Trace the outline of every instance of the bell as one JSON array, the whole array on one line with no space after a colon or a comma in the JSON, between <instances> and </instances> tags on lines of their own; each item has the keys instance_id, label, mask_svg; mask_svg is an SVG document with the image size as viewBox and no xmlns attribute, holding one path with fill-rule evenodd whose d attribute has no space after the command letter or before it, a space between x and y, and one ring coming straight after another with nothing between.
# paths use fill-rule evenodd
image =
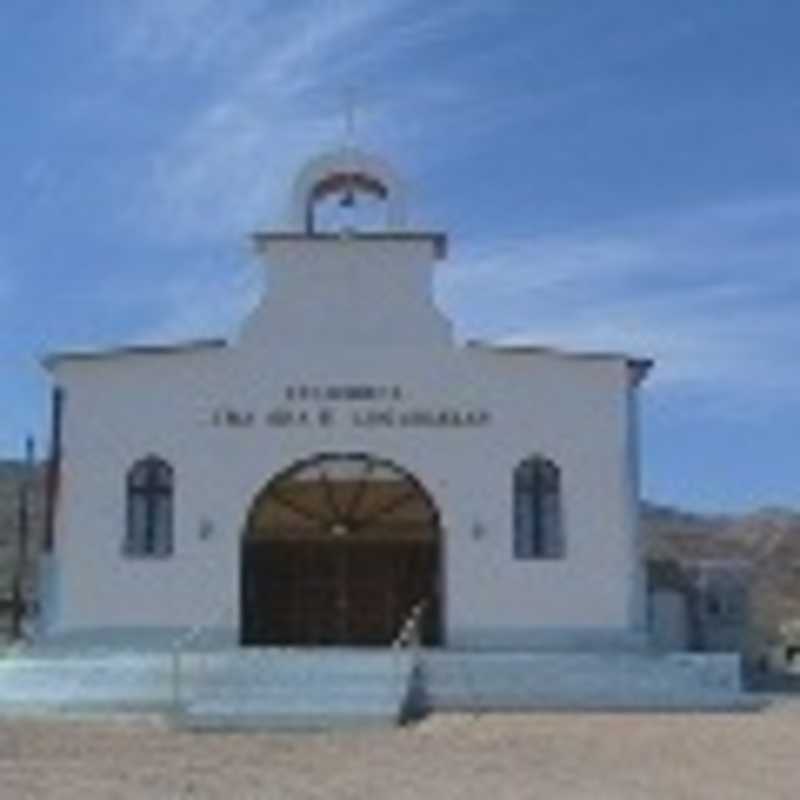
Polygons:
<instances>
[{"instance_id":1,"label":"bell","mask_svg":"<svg viewBox=\"0 0 800 800\"><path fill-rule=\"evenodd\" d=\"M344 192L340 201L340 206L343 208L351 208L355 206L355 194L352 188L348 188Z\"/></svg>"}]
</instances>

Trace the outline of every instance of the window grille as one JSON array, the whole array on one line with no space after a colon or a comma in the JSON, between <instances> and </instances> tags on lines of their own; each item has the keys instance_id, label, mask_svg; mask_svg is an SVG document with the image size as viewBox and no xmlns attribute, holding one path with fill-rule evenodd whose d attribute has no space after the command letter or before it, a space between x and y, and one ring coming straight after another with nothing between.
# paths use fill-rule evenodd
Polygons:
<instances>
[{"instance_id":1,"label":"window grille","mask_svg":"<svg viewBox=\"0 0 800 800\"><path fill-rule=\"evenodd\" d=\"M563 557L565 548L563 531L561 487L561 471L554 462L541 456L533 456L521 462L514 471L513 487L514 543L514 556L518 559L554 559Z\"/></svg>"},{"instance_id":2,"label":"window grille","mask_svg":"<svg viewBox=\"0 0 800 800\"><path fill-rule=\"evenodd\" d=\"M156 456L149 456L136 462L129 471L127 477L127 526L124 547L125 554L132 557L167 557L173 552L173 490L174 486L173 469L167 462Z\"/></svg>"}]
</instances>

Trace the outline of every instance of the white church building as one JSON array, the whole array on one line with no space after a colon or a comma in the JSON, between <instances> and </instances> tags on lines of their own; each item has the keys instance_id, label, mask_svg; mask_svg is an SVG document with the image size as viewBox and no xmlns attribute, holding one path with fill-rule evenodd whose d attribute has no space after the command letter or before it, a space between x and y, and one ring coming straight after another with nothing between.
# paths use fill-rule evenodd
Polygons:
<instances>
[{"instance_id":1,"label":"white church building","mask_svg":"<svg viewBox=\"0 0 800 800\"><path fill-rule=\"evenodd\" d=\"M88 690L108 704L160 703L178 708L181 655L190 637L202 637L207 656L191 655L188 671L195 695L183 708L206 719L326 720L347 717L398 719L412 708L730 707L739 703L739 660L731 654L659 653L647 600L638 523L638 391L652 363L622 354L459 342L433 299L434 269L448 267L446 234L407 226L405 184L385 162L352 147L312 159L295 180L283 228L254 235L255 249L265 268L265 293L234 339L51 354L44 360L54 382L51 468L35 647L81 648L75 688L65 685L60 665L51 661L50 704L76 703ZM0 682L0 698L30 691L23 661ZM125 669L82 657L99 647L134 655ZM340 223L353 207L371 212L371 225L357 225ZM198 682L199 662L212 667L212 683ZM132 675L140 675L138 702L130 695ZM163 694L172 674L172 699ZM397 653L409 654L399 671Z\"/></svg>"},{"instance_id":2,"label":"white church building","mask_svg":"<svg viewBox=\"0 0 800 800\"><path fill-rule=\"evenodd\" d=\"M434 269L448 268L446 234L407 227L405 184L385 162L350 147L312 160L295 180L284 228L254 235L255 250L267 271L264 297L234 339L53 354L44 359L55 386L54 450L60 479L49 522L42 618L43 637L171 637L195 625L212 627L223 642L239 645L389 645L411 613L420 615L424 644L444 649L531 650L636 649L646 642L645 594L638 528L637 394L651 362L621 354L455 342L450 322L433 302ZM323 227L326 210L359 201L383 210L382 225L365 230Z\"/></svg>"}]
</instances>

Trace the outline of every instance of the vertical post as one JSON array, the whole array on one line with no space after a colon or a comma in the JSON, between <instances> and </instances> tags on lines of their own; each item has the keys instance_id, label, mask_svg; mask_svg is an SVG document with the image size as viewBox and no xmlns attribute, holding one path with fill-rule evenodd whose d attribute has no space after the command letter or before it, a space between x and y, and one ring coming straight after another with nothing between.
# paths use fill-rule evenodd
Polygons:
<instances>
[{"instance_id":1,"label":"vertical post","mask_svg":"<svg viewBox=\"0 0 800 800\"><path fill-rule=\"evenodd\" d=\"M11 636L13 641L19 640L22 636L22 607L23 603L22 590L22 586L19 574L17 570L13 576L12 585L11 610Z\"/></svg>"},{"instance_id":2,"label":"vertical post","mask_svg":"<svg viewBox=\"0 0 800 800\"><path fill-rule=\"evenodd\" d=\"M25 595L25 586L27 574L29 536L30 536L30 503L35 465L35 458L34 441L32 436L27 436L25 442L25 456L23 472L18 491L18 523L17 528L18 536L16 560L12 588L12 615L11 626L13 639L17 640L22 637L22 623L26 608Z\"/></svg>"},{"instance_id":3,"label":"vertical post","mask_svg":"<svg viewBox=\"0 0 800 800\"><path fill-rule=\"evenodd\" d=\"M62 427L64 406L64 390L60 387L55 387L52 394L50 455L47 467L46 483L45 512L44 550L50 552L54 549L56 508L61 464Z\"/></svg>"},{"instance_id":4,"label":"vertical post","mask_svg":"<svg viewBox=\"0 0 800 800\"><path fill-rule=\"evenodd\" d=\"M35 442L34 437L29 435L25 442L25 470L22 483L22 492L20 508L20 560L23 572L27 564L29 552L31 516L32 512L31 504L35 479Z\"/></svg>"}]
</instances>

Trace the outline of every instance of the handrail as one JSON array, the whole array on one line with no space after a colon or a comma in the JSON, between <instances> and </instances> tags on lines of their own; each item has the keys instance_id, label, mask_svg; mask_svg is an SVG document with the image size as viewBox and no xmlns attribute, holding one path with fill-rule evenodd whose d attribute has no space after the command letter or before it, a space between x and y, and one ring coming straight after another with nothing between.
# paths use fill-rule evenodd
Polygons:
<instances>
[{"instance_id":1,"label":"handrail","mask_svg":"<svg viewBox=\"0 0 800 800\"><path fill-rule=\"evenodd\" d=\"M406 648L417 649L421 643L421 632L420 628L423 615L427 605L427 601L422 599L412 607L409 613L402 623L397 635L393 641L392 646L399 649Z\"/></svg>"},{"instance_id":2,"label":"handrail","mask_svg":"<svg viewBox=\"0 0 800 800\"><path fill-rule=\"evenodd\" d=\"M401 650L407 650L410 654L410 670L407 674L406 694L403 705L402 714L404 715L416 713L419 709L417 705L418 698L417 693L420 684L421 672L421 654L422 634L421 625L427 605L427 601L424 597L412 607L409 613L403 621L392 644L392 650L398 654L397 661Z\"/></svg>"}]
</instances>

